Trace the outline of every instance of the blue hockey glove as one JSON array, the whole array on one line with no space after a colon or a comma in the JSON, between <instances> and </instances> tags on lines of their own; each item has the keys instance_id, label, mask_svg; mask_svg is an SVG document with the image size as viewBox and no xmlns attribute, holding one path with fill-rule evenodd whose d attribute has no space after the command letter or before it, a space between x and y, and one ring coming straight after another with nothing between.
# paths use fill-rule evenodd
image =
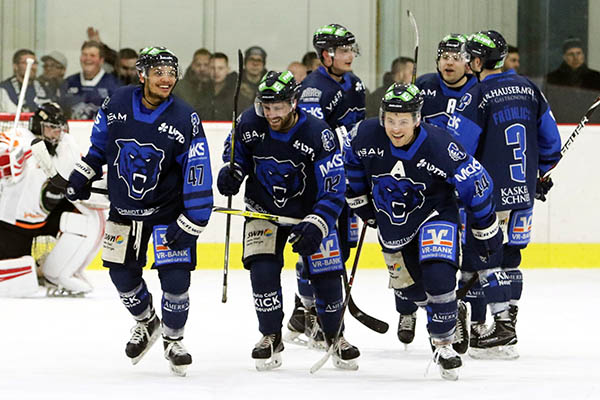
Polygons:
<instances>
[{"instance_id":1,"label":"blue hockey glove","mask_svg":"<svg viewBox=\"0 0 600 400\"><path fill-rule=\"evenodd\" d=\"M288 243L292 243L292 247L293 251L303 256L307 257L317 252L323 239L328 233L328 229L324 220L320 217L314 214L310 214L301 222L292 228L288 239Z\"/></svg>"},{"instance_id":2,"label":"blue hockey glove","mask_svg":"<svg viewBox=\"0 0 600 400\"><path fill-rule=\"evenodd\" d=\"M204 228L205 227L192 223L185 215L180 214L177 220L168 225L165 237L165 243L171 250L181 250L187 248L194 247L198 237Z\"/></svg>"},{"instance_id":3,"label":"blue hockey glove","mask_svg":"<svg viewBox=\"0 0 600 400\"><path fill-rule=\"evenodd\" d=\"M541 177L536 181L536 186L535 199L539 200L543 202L546 201L546 195L553 186L553 182L550 176L546 177L545 179Z\"/></svg>"},{"instance_id":4,"label":"blue hockey glove","mask_svg":"<svg viewBox=\"0 0 600 400\"><path fill-rule=\"evenodd\" d=\"M220 193L226 196L230 196L235 195L239 192L240 187L243 181L243 173L238 169L234 167L233 171L227 163L219 172L217 182L217 187Z\"/></svg>"},{"instance_id":5,"label":"blue hockey glove","mask_svg":"<svg viewBox=\"0 0 600 400\"><path fill-rule=\"evenodd\" d=\"M485 224L480 228L478 224L473 224L471 229L474 237L476 239L473 244L482 259L486 262L496 253L502 249L503 241L503 236L502 231L499 227L497 216L494 213L492 222Z\"/></svg>"},{"instance_id":6,"label":"blue hockey glove","mask_svg":"<svg viewBox=\"0 0 600 400\"><path fill-rule=\"evenodd\" d=\"M347 202L350 207L354 213L360 217L363 222L372 228L377 228L375 213L372 203L369 199L367 195L363 195L350 198L347 198ZM353 196L353 193L350 189L347 193L347 195Z\"/></svg>"},{"instance_id":7,"label":"blue hockey glove","mask_svg":"<svg viewBox=\"0 0 600 400\"><path fill-rule=\"evenodd\" d=\"M71 173L66 188L66 196L69 201L86 200L90 198L91 194L90 188L92 179L97 174L92 167L91 167L82 160L81 160L76 163L74 170Z\"/></svg>"}]
</instances>

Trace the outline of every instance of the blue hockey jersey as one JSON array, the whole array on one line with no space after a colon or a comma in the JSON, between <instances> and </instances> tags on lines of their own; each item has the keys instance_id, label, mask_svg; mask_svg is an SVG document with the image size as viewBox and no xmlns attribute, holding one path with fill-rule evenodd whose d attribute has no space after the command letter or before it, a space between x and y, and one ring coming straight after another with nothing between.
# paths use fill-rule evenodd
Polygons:
<instances>
[{"instance_id":1,"label":"blue hockey jersey","mask_svg":"<svg viewBox=\"0 0 600 400\"><path fill-rule=\"evenodd\" d=\"M357 76L350 72L344 73L342 82L337 82L329 75L324 67L320 67L308 75L302 82L300 93L299 107L311 115L323 120L333 129L343 126L349 131L358 121L365 119L365 87Z\"/></svg>"},{"instance_id":2,"label":"blue hockey jersey","mask_svg":"<svg viewBox=\"0 0 600 400\"><path fill-rule=\"evenodd\" d=\"M536 85L524 77L516 74L513 69L502 73L489 75L465 94L460 101L448 123L448 127L468 152L476 157L489 172L493 179L498 210L523 209L532 207L533 203L538 172L542 175L552 167L560 158L560 136L556 123L546 100Z\"/></svg>"},{"instance_id":3,"label":"blue hockey jersey","mask_svg":"<svg viewBox=\"0 0 600 400\"><path fill-rule=\"evenodd\" d=\"M331 232L345 202L344 195L346 184L342 158L337 137L324 122L298 109L299 118L297 123L290 131L283 133L271 130L266 119L257 115L253 108L249 108L240 117L235 129L235 164L247 178L245 189L245 202L250 210L298 218L303 218L309 214L316 214L325 220ZM231 132L226 141L222 160L229 163L231 136Z\"/></svg>"},{"instance_id":4,"label":"blue hockey jersey","mask_svg":"<svg viewBox=\"0 0 600 400\"><path fill-rule=\"evenodd\" d=\"M91 137L92 145L83 160L99 175L103 164L107 164L109 196L111 207L111 215L115 213L124 219L143 220L159 223L173 222L182 211L191 222L202 226L206 225L212 211L213 200L212 191L212 177L208 146L200 119L196 112L182 100L172 96L155 110L148 110L141 104L142 88L133 86L119 88L110 98L105 100L95 119Z\"/></svg>"},{"instance_id":5,"label":"blue hockey jersey","mask_svg":"<svg viewBox=\"0 0 600 400\"><path fill-rule=\"evenodd\" d=\"M473 213L475 220L483 224L490 219L495 211L492 193L493 184L488 174L478 161L464 151L461 145L454 141L447 131L426 123L421 123L415 140L411 145L400 148L394 147L379 122L378 118L371 118L360 123L351 133L352 140L346 141L344 155L350 195L355 197L367 196L375 209L380 242L385 252L396 252L412 241L423 223L441 214L451 214L458 220L458 211L455 190L466 207Z\"/></svg>"},{"instance_id":6,"label":"blue hockey jersey","mask_svg":"<svg viewBox=\"0 0 600 400\"><path fill-rule=\"evenodd\" d=\"M473 75L467 75L468 79L462 87L458 88L451 88L446 85L439 73L430 73L420 76L416 81L416 85L421 91L424 96L424 103L421 112L423 121L445 129L449 118L453 113L461 97L471 88L478 83L477 78Z\"/></svg>"},{"instance_id":7,"label":"blue hockey jersey","mask_svg":"<svg viewBox=\"0 0 600 400\"><path fill-rule=\"evenodd\" d=\"M87 81L83 78L82 73L72 75L66 78L60 90L61 95L59 102L71 119L81 119L79 120L93 119L105 98L111 96L114 91L122 85L114 75L105 73L102 69L94 79Z\"/></svg>"}]
</instances>

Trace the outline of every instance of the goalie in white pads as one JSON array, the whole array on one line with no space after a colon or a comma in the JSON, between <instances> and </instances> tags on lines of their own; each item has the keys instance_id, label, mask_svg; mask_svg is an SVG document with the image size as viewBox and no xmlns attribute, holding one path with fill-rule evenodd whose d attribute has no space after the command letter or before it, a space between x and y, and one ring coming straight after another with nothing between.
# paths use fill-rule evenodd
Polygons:
<instances>
[{"instance_id":1,"label":"goalie in white pads","mask_svg":"<svg viewBox=\"0 0 600 400\"><path fill-rule=\"evenodd\" d=\"M101 210L95 210L82 205L76 205L82 214L75 212L74 207L64 197L63 190L68 176L78 155L76 143L67 133L68 129L67 122L59 106L52 102L41 106L31 118L29 124L30 130L19 128L0 134L0 230L3 239L0 245L0 296L25 296L36 293L39 287L36 275L36 263L32 256L32 243L37 236L59 236L55 247L40 264L44 282L48 287L48 294L81 295L91 291L92 287L83 275L83 270L97 252L103 231L104 216Z\"/></svg>"}]
</instances>

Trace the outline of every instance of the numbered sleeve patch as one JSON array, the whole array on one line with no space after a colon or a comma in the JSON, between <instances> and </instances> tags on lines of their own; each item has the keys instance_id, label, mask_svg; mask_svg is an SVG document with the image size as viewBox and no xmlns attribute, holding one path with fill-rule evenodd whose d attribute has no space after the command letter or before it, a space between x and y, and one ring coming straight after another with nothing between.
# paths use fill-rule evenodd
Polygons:
<instances>
[{"instance_id":1,"label":"numbered sleeve patch","mask_svg":"<svg viewBox=\"0 0 600 400\"><path fill-rule=\"evenodd\" d=\"M509 245L526 245L531 241L532 220L533 208L528 209L512 211L508 234L509 235L508 242Z\"/></svg>"},{"instance_id":2,"label":"numbered sleeve patch","mask_svg":"<svg viewBox=\"0 0 600 400\"><path fill-rule=\"evenodd\" d=\"M457 254L457 225L449 222L435 222L427 222L420 230L419 241L420 239L419 254L419 261L423 262L428 260L437 259L447 260L456 264Z\"/></svg>"},{"instance_id":3,"label":"numbered sleeve patch","mask_svg":"<svg viewBox=\"0 0 600 400\"><path fill-rule=\"evenodd\" d=\"M178 250L172 250L165 244L167 227L166 225L157 225L153 227L153 237L154 249L155 265L158 266L177 263L191 263L191 249L189 248Z\"/></svg>"},{"instance_id":4,"label":"numbered sleeve patch","mask_svg":"<svg viewBox=\"0 0 600 400\"><path fill-rule=\"evenodd\" d=\"M310 274L317 274L327 272L340 270L344 267L341 254L337 233L334 229L328 236L323 239L319 249L316 253L308 257L308 263Z\"/></svg>"}]
</instances>

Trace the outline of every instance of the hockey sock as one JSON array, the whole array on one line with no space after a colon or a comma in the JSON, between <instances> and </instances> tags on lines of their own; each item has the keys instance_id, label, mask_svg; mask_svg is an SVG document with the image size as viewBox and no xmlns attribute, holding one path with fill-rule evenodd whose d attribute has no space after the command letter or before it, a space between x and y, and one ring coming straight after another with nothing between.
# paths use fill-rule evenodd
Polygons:
<instances>
[{"instance_id":1,"label":"hockey sock","mask_svg":"<svg viewBox=\"0 0 600 400\"><path fill-rule=\"evenodd\" d=\"M438 338L443 339L448 337L454 333L458 314L456 298L454 291L452 291L447 293L439 295L434 295L428 294L428 303L426 307L428 323L427 326L429 332L432 338Z\"/></svg>"},{"instance_id":2,"label":"hockey sock","mask_svg":"<svg viewBox=\"0 0 600 400\"><path fill-rule=\"evenodd\" d=\"M187 290L185 293L179 294L175 294L164 292L163 295L161 304L164 335L165 336L173 339L183 337L185 325L188 317L189 307L189 296Z\"/></svg>"},{"instance_id":3,"label":"hockey sock","mask_svg":"<svg viewBox=\"0 0 600 400\"><path fill-rule=\"evenodd\" d=\"M341 308L343 303L342 288L342 284L339 276L330 276L317 277L312 280L313 286L315 292L317 313L322 325L323 333L335 335L338 328L341 316Z\"/></svg>"},{"instance_id":4,"label":"hockey sock","mask_svg":"<svg viewBox=\"0 0 600 400\"><path fill-rule=\"evenodd\" d=\"M498 268L479 271L479 281L483 290L487 302L490 307L490 311L495 315L508 310L508 305L511 295L511 288L509 276L506 272Z\"/></svg>"},{"instance_id":5,"label":"hockey sock","mask_svg":"<svg viewBox=\"0 0 600 400\"><path fill-rule=\"evenodd\" d=\"M510 280L511 291L511 295L510 299L512 303L513 300L517 301L520 300L522 292L523 286L523 277L522 273L520 269L505 270Z\"/></svg>"},{"instance_id":6,"label":"hockey sock","mask_svg":"<svg viewBox=\"0 0 600 400\"><path fill-rule=\"evenodd\" d=\"M255 308L259 322L259 331L265 335L277 333L281 331L283 318L282 299L282 293L280 279L281 264L268 260L262 260L251 263L250 274Z\"/></svg>"},{"instance_id":7,"label":"hockey sock","mask_svg":"<svg viewBox=\"0 0 600 400\"><path fill-rule=\"evenodd\" d=\"M312 305L314 296L314 291L309 279L304 276L303 271L304 266L301 257L296 264L296 274L298 290L299 296L303 299L303 303L306 307Z\"/></svg>"},{"instance_id":8,"label":"hockey sock","mask_svg":"<svg viewBox=\"0 0 600 400\"><path fill-rule=\"evenodd\" d=\"M123 292L119 291L119 295L122 302L128 310L134 317L138 321L146 319L152 314L151 296L143 279L137 288L127 292Z\"/></svg>"},{"instance_id":9,"label":"hockey sock","mask_svg":"<svg viewBox=\"0 0 600 400\"><path fill-rule=\"evenodd\" d=\"M465 296L464 301L471 305L471 321L476 322L484 322L486 319L486 299L482 288L478 280L472 286L467 292ZM469 279L464 274L459 282L459 288L463 287Z\"/></svg>"},{"instance_id":10,"label":"hockey sock","mask_svg":"<svg viewBox=\"0 0 600 400\"><path fill-rule=\"evenodd\" d=\"M396 309L398 313L404 315L408 315L414 313L418 308L417 304L415 304L415 300L426 301L426 296L424 290L419 286L415 285L411 285L410 287L403 289L394 289L394 293Z\"/></svg>"}]
</instances>

